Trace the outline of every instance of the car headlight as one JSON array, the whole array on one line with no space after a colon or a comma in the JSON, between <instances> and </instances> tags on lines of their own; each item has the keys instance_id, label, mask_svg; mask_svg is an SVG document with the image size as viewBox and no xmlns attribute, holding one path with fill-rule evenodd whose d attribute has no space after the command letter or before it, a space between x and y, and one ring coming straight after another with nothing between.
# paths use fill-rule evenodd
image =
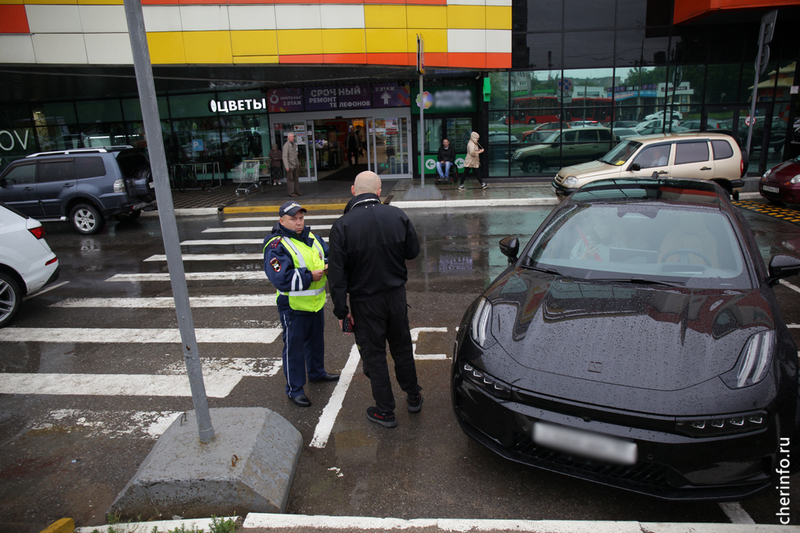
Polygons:
<instances>
[{"instance_id":1,"label":"car headlight","mask_svg":"<svg viewBox=\"0 0 800 533\"><path fill-rule=\"evenodd\" d=\"M767 426L768 416L765 411L758 411L741 415L718 417L697 418L687 419L679 419L676 423L676 432L693 437L711 437L756 431Z\"/></svg>"},{"instance_id":2,"label":"car headlight","mask_svg":"<svg viewBox=\"0 0 800 533\"><path fill-rule=\"evenodd\" d=\"M516 159L520 158L521 154L521 151L519 150L515 150L512 155L512 159Z\"/></svg>"},{"instance_id":3,"label":"car headlight","mask_svg":"<svg viewBox=\"0 0 800 533\"><path fill-rule=\"evenodd\" d=\"M481 388L493 396L506 399L510 398L511 394L511 386L504 382L494 377L485 371L478 369L466 362L462 362L461 368L463 377Z\"/></svg>"},{"instance_id":4,"label":"car headlight","mask_svg":"<svg viewBox=\"0 0 800 533\"><path fill-rule=\"evenodd\" d=\"M772 169L769 169L762 175L762 179L766 179L772 172Z\"/></svg>"},{"instance_id":5,"label":"car headlight","mask_svg":"<svg viewBox=\"0 0 800 533\"><path fill-rule=\"evenodd\" d=\"M793 184L795 184L800 183L800 175L796 175L790 179L790 183Z\"/></svg>"},{"instance_id":6,"label":"car headlight","mask_svg":"<svg viewBox=\"0 0 800 533\"><path fill-rule=\"evenodd\" d=\"M578 182L578 181L577 177L573 176L569 176L564 180L565 181L561 184L566 187L573 187L577 186Z\"/></svg>"},{"instance_id":7,"label":"car headlight","mask_svg":"<svg viewBox=\"0 0 800 533\"><path fill-rule=\"evenodd\" d=\"M492 305L488 299L481 297L473 316L470 331L472 340L481 347L485 347L490 336L489 328L492 309Z\"/></svg>"},{"instance_id":8,"label":"car headlight","mask_svg":"<svg viewBox=\"0 0 800 533\"><path fill-rule=\"evenodd\" d=\"M721 376L724 383L731 389L738 389L757 384L765 378L768 373L775 347L775 330L769 330L752 335L748 340L742 351L735 367Z\"/></svg>"}]
</instances>

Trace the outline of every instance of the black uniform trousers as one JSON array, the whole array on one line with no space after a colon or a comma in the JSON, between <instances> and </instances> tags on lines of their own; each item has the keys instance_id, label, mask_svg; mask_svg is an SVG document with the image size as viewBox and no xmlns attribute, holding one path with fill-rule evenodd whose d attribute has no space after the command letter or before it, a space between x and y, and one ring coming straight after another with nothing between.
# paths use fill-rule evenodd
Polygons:
<instances>
[{"instance_id":1,"label":"black uniform trousers","mask_svg":"<svg viewBox=\"0 0 800 533\"><path fill-rule=\"evenodd\" d=\"M362 361L364 374L370 379L373 397L380 413L394 413L395 402L392 390L386 354L386 346L387 340L394 363L396 379L401 389L409 395L415 394L422 389L418 384L407 312L407 303L405 285L387 291L367 301L350 301L354 323L354 332Z\"/></svg>"}]
</instances>

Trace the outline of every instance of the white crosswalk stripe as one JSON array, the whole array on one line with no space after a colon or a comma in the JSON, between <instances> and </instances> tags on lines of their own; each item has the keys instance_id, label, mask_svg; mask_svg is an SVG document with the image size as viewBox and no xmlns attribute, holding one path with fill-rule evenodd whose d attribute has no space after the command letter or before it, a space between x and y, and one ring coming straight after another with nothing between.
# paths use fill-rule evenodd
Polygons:
<instances>
[{"instance_id":1,"label":"white crosswalk stripe","mask_svg":"<svg viewBox=\"0 0 800 533\"><path fill-rule=\"evenodd\" d=\"M181 343L180 332L177 328L171 329L141 328L27 328L11 327L0 330L0 342L91 343ZM281 328L195 328L197 342L202 343L272 343L281 333Z\"/></svg>"},{"instance_id":2,"label":"white crosswalk stripe","mask_svg":"<svg viewBox=\"0 0 800 533\"><path fill-rule=\"evenodd\" d=\"M260 270L256 271L235 271L213 272L188 272L184 275L187 281L236 281L259 280L269 283L264 272ZM107 282L143 282L164 281L169 282L170 278L168 273L133 273L131 274L116 274L105 280Z\"/></svg>"},{"instance_id":3,"label":"white crosswalk stripe","mask_svg":"<svg viewBox=\"0 0 800 533\"><path fill-rule=\"evenodd\" d=\"M265 235L272 233L273 226L237 226L234 227L208 228L201 233L218 233L241 232L259 232ZM330 230L333 225L311 225L311 231L315 233Z\"/></svg>"},{"instance_id":4,"label":"white crosswalk stripe","mask_svg":"<svg viewBox=\"0 0 800 533\"><path fill-rule=\"evenodd\" d=\"M52 307L75 308L129 308L133 309L156 308L175 308L174 297L154 297L150 298L132 297L130 298L70 298L51 304ZM264 295L248 295L244 294L229 296L208 296L190 297L190 307L195 308L240 307L271 307L276 305L276 298L274 294Z\"/></svg>"},{"instance_id":5,"label":"white crosswalk stripe","mask_svg":"<svg viewBox=\"0 0 800 533\"><path fill-rule=\"evenodd\" d=\"M263 253L239 253L237 254L182 254L182 260L185 261L263 261ZM145 262L167 261L166 255L157 254L144 259Z\"/></svg>"}]
</instances>

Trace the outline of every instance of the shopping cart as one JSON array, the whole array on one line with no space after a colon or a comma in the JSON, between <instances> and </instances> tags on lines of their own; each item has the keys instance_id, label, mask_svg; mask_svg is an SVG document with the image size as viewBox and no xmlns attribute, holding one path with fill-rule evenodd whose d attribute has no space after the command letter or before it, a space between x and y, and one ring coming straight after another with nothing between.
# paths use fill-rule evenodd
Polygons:
<instances>
[{"instance_id":1,"label":"shopping cart","mask_svg":"<svg viewBox=\"0 0 800 533\"><path fill-rule=\"evenodd\" d=\"M247 196L256 189L264 192L260 182L259 169L260 160L244 160L241 164L234 169L232 179L233 183L239 184L235 192L237 198L242 191Z\"/></svg>"}]
</instances>

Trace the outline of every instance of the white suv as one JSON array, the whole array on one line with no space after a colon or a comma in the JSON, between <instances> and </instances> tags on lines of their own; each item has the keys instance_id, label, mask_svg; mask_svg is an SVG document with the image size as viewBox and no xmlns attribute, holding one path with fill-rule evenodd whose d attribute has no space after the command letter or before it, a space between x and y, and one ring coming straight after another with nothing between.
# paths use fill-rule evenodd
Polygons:
<instances>
[{"instance_id":1,"label":"white suv","mask_svg":"<svg viewBox=\"0 0 800 533\"><path fill-rule=\"evenodd\" d=\"M17 314L24 296L35 292L57 279L60 270L57 257L44 239L45 231L41 223L14 210L0 203L0 327L7 325Z\"/></svg>"}]
</instances>

